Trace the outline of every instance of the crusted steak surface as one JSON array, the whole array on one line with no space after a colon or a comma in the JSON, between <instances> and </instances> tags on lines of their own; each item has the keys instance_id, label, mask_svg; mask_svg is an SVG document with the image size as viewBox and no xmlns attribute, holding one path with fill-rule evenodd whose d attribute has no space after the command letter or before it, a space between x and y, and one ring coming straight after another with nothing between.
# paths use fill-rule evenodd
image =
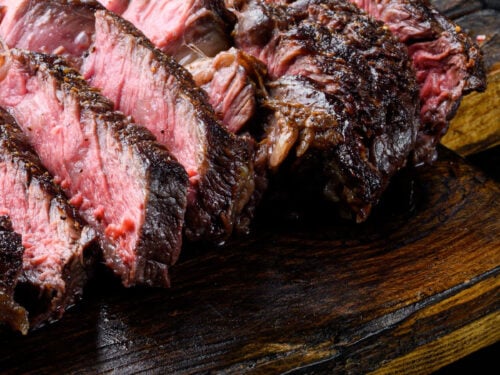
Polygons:
<instances>
[{"instance_id":1,"label":"crusted steak surface","mask_svg":"<svg viewBox=\"0 0 500 375\"><path fill-rule=\"evenodd\" d=\"M307 0L281 4L252 1L236 1L230 5L238 20L234 35L237 46L265 63L270 77L268 85L270 98L266 105L272 112L263 138L261 151L265 156L271 169L276 169L285 163L292 171L309 171L331 200L340 202L351 210L358 221L364 220L386 187L391 176L404 165L414 145L419 124L418 90L411 65L404 47L379 23L375 22L347 1L323 1Z\"/></svg>"}]
</instances>

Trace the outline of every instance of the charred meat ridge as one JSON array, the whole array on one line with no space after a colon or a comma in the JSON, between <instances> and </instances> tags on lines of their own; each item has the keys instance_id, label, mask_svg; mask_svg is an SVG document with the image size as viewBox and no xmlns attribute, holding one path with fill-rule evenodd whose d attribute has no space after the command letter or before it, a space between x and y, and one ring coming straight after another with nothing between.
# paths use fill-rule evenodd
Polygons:
<instances>
[{"instance_id":1,"label":"charred meat ridge","mask_svg":"<svg viewBox=\"0 0 500 375\"><path fill-rule=\"evenodd\" d=\"M11 223L8 216L0 215L0 326L7 323L12 329L20 331L23 334L27 334L29 326L27 311L14 300L14 292L20 275L22 270L22 259L24 250L21 240L21 236L17 233L13 231Z\"/></svg>"}]
</instances>

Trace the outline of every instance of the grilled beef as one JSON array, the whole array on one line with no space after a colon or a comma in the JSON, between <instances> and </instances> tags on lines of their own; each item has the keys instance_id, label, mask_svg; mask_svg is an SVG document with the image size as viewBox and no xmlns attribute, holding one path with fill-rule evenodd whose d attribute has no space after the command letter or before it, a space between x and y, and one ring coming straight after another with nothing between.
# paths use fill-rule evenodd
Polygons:
<instances>
[{"instance_id":1,"label":"grilled beef","mask_svg":"<svg viewBox=\"0 0 500 375\"><path fill-rule=\"evenodd\" d=\"M43 25L38 25L37 20L49 18L63 24L74 24L73 19L86 10L92 15L93 30L92 38L95 42L84 55L81 71L93 86L99 87L106 96L115 101L116 108L128 115L132 115L137 122L146 127L173 153L186 169L190 178L185 232L189 240L205 240L218 243L224 241L231 233L235 223L248 222L239 218L240 213L249 211L244 208L254 191L253 160L253 144L246 139L234 137L223 129L217 120L202 91L196 87L189 73L172 59L155 48L146 37L128 22L120 18L93 2L82 2L46 0L24 9L23 17L9 17L20 21L10 23L10 29L3 28L4 36L11 46L26 47L45 52L45 43L34 44L35 36ZM72 34L55 34L55 38L73 40L80 31L74 29ZM16 5L6 6L7 14L18 14ZM23 29L26 35L14 34L9 30ZM78 61L81 56L73 56L73 61ZM19 44L26 40L31 40L30 44ZM121 62L112 65L109 61ZM237 225L239 230L246 230ZM87 25L84 30L92 28Z\"/></svg>"},{"instance_id":2,"label":"grilled beef","mask_svg":"<svg viewBox=\"0 0 500 375\"><path fill-rule=\"evenodd\" d=\"M0 109L0 214L9 216L14 230L21 235L24 252L20 249L10 255L18 257L22 255L22 274L18 275L9 264L9 260L0 262L0 267L6 267L11 274L8 278L13 287L12 280L18 280L17 291L18 301L29 310L31 327L36 327L46 322L60 318L66 309L79 299L87 279L88 267L94 261L97 246L95 232L83 223L60 189L53 183L52 178L41 164L39 159L30 146L12 117ZM22 331L26 330L27 324L21 323ZM19 314L18 318L24 320L23 316Z\"/></svg>"},{"instance_id":3,"label":"grilled beef","mask_svg":"<svg viewBox=\"0 0 500 375\"><path fill-rule=\"evenodd\" d=\"M185 66L193 76L194 82L208 93L209 102L220 117L223 125L232 133L240 133L256 113L258 92L263 90L265 75L265 68L259 61L239 50L232 48L227 51L221 52L212 58L201 58Z\"/></svg>"},{"instance_id":4,"label":"grilled beef","mask_svg":"<svg viewBox=\"0 0 500 375\"><path fill-rule=\"evenodd\" d=\"M365 219L387 185L390 177L405 164L408 156L414 145L419 122L418 115L418 94L413 71L404 46L379 24L373 21L348 2L307 0L294 2L289 5L274 5L255 0L234 2L231 6L238 19L234 35L237 46L265 63L272 82L268 83L270 98L266 104L273 112L265 132L262 151L271 169L278 169L286 160L287 168L298 171L309 171L322 187L324 194L333 201L339 201L350 208L359 222Z\"/></svg>"},{"instance_id":5,"label":"grilled beef","mask_svg":"<svg viewBox=\"0 0 500 375\"><path fill-rule=\"evenodd\" d=\"M3 49L1 53L0 102L14 117L44 164L60 185L84 219L98 231L106 263L120 276L125 285L141 284L165 286L169 285L168 266L176 262L181 246L181 233L186 201L187 177L184 170L154 138L147 130L134 124L121 113L113 111L113 104L96 91L90 88L77 72L66 65L59 57L27 52L15 49L9 50Z\"/></svg>"},{"instance_id":6,"label":"grilled beef","mask_svg":"<svg viewBox=\"0 0 500 375\"><path fill-rule=\"evenodd\" d=\"M153 132L159 141L165 144L185 167L190 178L190 186L186 219L186 235L191 240L203 239L217 242L224 241L232 232L234 224L253 192L254 185L253 158L253 145L246 139L236 137L226 131L218 122L202 91L197 88L188 72L176 63L173 59L157 50L143 35L128 22L106 11L97 11L95 44L82 66L82 74L95 86L101 88L105 95L116 101L117 108L130 115ZM124 62L121 67L108 64L109 59Z\"/></svg>"},{"instance_id":7,"label":"grilled beef","mask_svg":"<svg viewBox=\"0 0 500 375\"><path fill-rule=\"evenodd\" d=\"M0 216L0 325L4 324L8 324L14 329L26 334L29 327L28 316L27 311L14 300L14 290L22 269L22 260L24 249L21 242L21 236L13 231L11 223L7 216ZM0 170L3 170L0 160Z\"/></svg>"},{"instance_id":8,"label":"grilled beef","mask_svg":"<svg viewBox=\"0 0 500 375\"><path fill-rule=\"evenodd\" d=\"M455 114L463 95L475 90L484 91L486 84L485 74L479 48L458 26L441 14L426 1L422 0L350 0L374 17L384 22L390 29L407 47L417 73L417 81L420 88L421 116L421 127L419 131L414 158L416 164L433 161L437 155L435 148L441 138L447 131L449 122Z\"/></svg>"},{"instance_id":9,"label":"grilled beef","mask_svg":"<svg viewBox=\"0 0 500 375\"><path fill-rule=\"evenodd\" d=\"M213 57L219 52L229 49L231 45L230 34L234 20L232 16L225 8L222 0L167 0L159 1L137 0L133 1L125 0L105 0L101 2L105 7L121 16L132 23L148 37L152 43L166 53L172 56L183 65L191 62L201 57Z\"/></svg>"}]
</instances>

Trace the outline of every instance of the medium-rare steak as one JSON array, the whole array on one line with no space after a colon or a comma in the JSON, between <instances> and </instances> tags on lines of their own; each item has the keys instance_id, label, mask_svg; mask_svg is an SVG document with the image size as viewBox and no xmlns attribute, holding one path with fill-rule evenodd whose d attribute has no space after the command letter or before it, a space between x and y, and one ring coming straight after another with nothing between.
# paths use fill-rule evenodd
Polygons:
<instances>
[{"instance_id":1,"label":"medium-rare steak","mask_svg":"<svg viewBox=\"0 0 500 375\"><path fill-rule=\"evenodd\" d=\"M417 73L417 81L420 87L421 115L422 124L418 136L414 159L415 164L431 162L438 156L435 147L447 130L449 122L455 114L463 95L475 90L484 91L486 84L486 80L479 48L458 26L441 14L426 1L422 0L350 0L374 17L384 22L390 29L407 47Z\"/></svg>"},{"instance_id":2,"label":"medium-rare steak","mask_svg":"<svg viewBox=\"0 0 500 375\"><path fill-rule=\"evenodd\" d=\"M165 144L187 170L191 182L189 191L185 233L190 240L202 239L217 242L224 241L232 233L234 224L253 193L254 187L253 154L253 144L246 139L236 137L225 130L218 122L202 91L196 87L189 73L171 58L157 49L130 23L107 11L96 11L96 25L95 44L84 61L82 73L92 85L100 88L105 95L115 101L117 107L126 114L134 117L137 122L147 127L161 143ZM118 66L108 64L110 60L123 62Z\"/></svg>"},{"instance_id":3,"label":"medium-rare steak","mask_svg":"<svg viewBox=\"0 0 500 375\"><path fill-rule=\"evenodd\" d=\"M229 49L232 44L230 33L234 25L234 16L226 10L222 0L192 0L188 2L182 2L178 0L158 1L147 1L110 0L102 2L108 9L123 16L148 36L155 46L175 58L193 74L196 84L207 92L209 101L221 119L223 125L231 132L236 132L249 123L257 107L255 87L260 83L261 66L256 60L233 48Z\"/></svg>"},{"instance_id":4,"label":"medium-rare steak","mask_svg":"<svg viewBox=\"0 0 500 375\"><path fill-rule=\"evenodd\" d=\"M55 178L84 219L98 231L106 263L119 275L126 286L137 284L169 286L168 268L178 257L181 246L181 235L186 203L187 177L184 168L172 158L166 149L157 143L151 133L133 123L121 113L113 111L113 104L94 89L90 88L78 73L65 64L60 57L28 52L16 49L9 50L3 49L1 53L0 82L0 102L16 120L47 169Z\"/></svg>"},{"instance_id":5,"label":"medium-rare steak","mask_svg":"<svg viewBox=\"0 0 500 375\"><path fill-rule=\"evenodd\" d=\"M24 250L21 240L21 236L13 231L10 221L7 216L0 215L0 325L7 324L26 335L29 327L27 311L14 300L14 290L22 269L22 259Z\"/></svg>"},{"instance_id":6,"label":"medium-rare steak","mask_svg":"<svg viewBox=\"0 0 500 375\"><path fill-rule=\"evenodd\" d=\"M265 67L256 59L235 48L231 48L227 51L222 51L214 57L200 58L184 67L191 73L196 84L207 92L210 103L226 128L233 133L241 132L255 114L257 106L257 98L264 85L265 74Z\"/></svg>"},{"instance_id":7,"label":"medium-rare steak","mask_svg":"<svg viewBox=\"0 0 500 375\"><path fill-rule=\"evenodd\" d=\"M413 70L404 46L399 42L379 23L375 22L347 1L326 1L304 0L285 5L270 4L255 0L233 2L232 8L238 19L234 34L237 46L265 63L272 82L268 83L270 98L266 104L273 112L261 143L270 168L276 169L284 164L298 173L310 172L312 181L318 181L328 199L340 202L349 207L358 221L365 219L387 185L390 177L405 164L408 156L414 146L419 122L418 93Z\"/></svg>"},{"instance_id":8,"label":"medium-rare steak","mask_svg":"<svg viewBox=\"0 0 500 375\"><path fill-rule=\"evenodd\" d=\"M62 191L54 183L51 176L43 166L12 117L0 108L0 214L9 216L14 230L22 236L23 251L17 249L15 256L22 255L22 274L18 276L8 264L2 261L0 267L8 267L11 273L10 279L17 275L17 301L29 310L30 326L36 327L46 322L59 319L66 309L80 298L87 279L87 274L97 252L96 233L80 219L74 208L70 206Z\"/></svg>"},{"instance_id":9,"label":"medium-rare steak","mask_svg":"<svg viewBox=\"0 0 500 375\"><path fill-rule=\"evenodd\" d=\"M105 0L100 2L110 10L120 15L141 30L151 41L155 45L164 52L172 56L183 65L191 62L201 57L212 57L221 51L229 49L231 45L230 34L234 20L232 16L225 8L222 0L164 0L160 1L138 0L131 1L127 0Z\"/></svg>"},{"instance_id":10,"label":"medium-rare steak","mask_svg":"<svg viewBox=\"0 0 500 375\"><path fill-rule=\"evenodd\" d=\"M186 217L185 234L189 240L204 240L217 243L222 242L231 234L235 225L237 230L244 231L240 224L248 222L239 217L241 213L252 212L245 207L254 192L253 143L246 139L233 136L222 128L202 91L195 85L190 74L169 56L156 49L146 37L131 24L108 11L94 2L83 2L46 0L37 2L31 7L23 8L23 16L16 18L19 23L11 21L8 28L0 29L11 46L28 47L44 53L45 47L42 39L37 46L34 41L39 30L45 23L39 24L37 20L49 18L63 24L74 24L73 19L86 10L92 15L93 32L91 39L95 42L84 55L81 71L90 84L101 89L102 93L114 101L117 109L133 117L136 122L148 128L175 156L188 172L190 184ZM74 40L80 31L76 28L73 33L53 34L54 38ZM6 14L19 14L16 3L6 6ZM11 34L10 30L24 29L25 34ZM82 56L74 56L73 61L77 61ZM29 39L29 44L20 44ZM86 24L85 30L92 29ZM72 12L77 7L79 12ZM84 17L85 22L91 17Z\"/></svg>"}]
</instances>

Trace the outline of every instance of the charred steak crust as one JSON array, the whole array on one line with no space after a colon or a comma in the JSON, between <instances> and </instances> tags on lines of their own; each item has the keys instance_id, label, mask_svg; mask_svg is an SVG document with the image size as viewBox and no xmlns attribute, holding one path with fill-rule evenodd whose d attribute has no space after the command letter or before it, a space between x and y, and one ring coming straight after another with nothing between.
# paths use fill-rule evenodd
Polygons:
<instances>
[{"instance_id":1,"label":"charred steak crust","mask_svg":"<svg viewBox=\"0 0 500 375\"><path fill-rule=\"evenodd\" d=\"M118 25L122 32L134 36L135 42L153 53L155 60L166 69L168 74L174 76L181 93L182 100L187 100L194 109L194 114L204 126L202 133L206 140L204 145L203 164L204 171L200 171L200 178L196 185L194 202L189 202L186 214L185 235L190 241L201 240L218 243L224 241L231 235L235 222L246 226L245 221L237 220L253 192L253 166L254 144L247 138L238 137L228 132L220 125L204 91L196 86L190 73L176 62L173 58L157 49L147 37L129 22L104 10L101 14L105 17L111 17L111 21ZM236 228L242 231L246 228Z\"/></svg>"},{"instance_id":2,"label":"charred steak crust","mask_svg":"<svg viewBox=\"0 0 500 375\"><path fill-rule=\"evenodd\" d=\"M17 233L13 232L11 223L7 216L0 216L0 324L8 324L14 329L26 334L28 330L29 326L28 318L26 310L14 301L14 290L22 270L22 258L24 250L21 241L21 236Z\"/></svg>"},{"instance_id":3,"label":"charred steak crust","mask_svg":"<svg viewBox=\"0 0 500 375\"><path fill-rule=\"evenodd\" d=\"M307 0L292 2L284 5L253 1L238 2L233 6L239 21L235 31L235 40L238 46L266 63L272 81L268 83L270 99L266 104L274 113L261 143L271 168L278 169L288 157L286 166L300 172L308 171L316 181L321 173L324 194L333 201L340 201L354 213L358 221L365 220L387 185L390 177L405 164L408 156L414 145L419 122L418 92L412 67L404 47L382 25L363 14L353 5L346 1L324 1Z\"/></svg>"},{"instance_id":4,"label":"charred steak crust","mask_svg":"<svg viewBox=\"0 0 500 375\"><path fill-rule=\"evenodd\" d=\"M74 207L68 204L67 198L59 187L54 184L52 178L43 166L12 117L5 110L0 110L0 161L16 164L17 168L26 173L26 190L34 183L39 186L44 195L41 199L47 199L46 205L58 212L63 223L61 227L73 232L60 234L75 239L74 250L70 258L63 264L62 275L55 276L63 281L64 287L55 280L41 280L37 271L37 267L25 262L22 273L19 277L16 292L16 298L29 312L30 327L35 328L49 321L56 320L62 316L65 310L80 299L92 266L97 257L98 249L95 234L84 222L77 213ZM33 211L34 215L39 213Z\"/></svg>"},{"instance_id":5,"label":"charred steak crust","mask_svg":"<svg viewBox=\"0 0 500 375\"><path fill-rule=\"evenodd\" d=\"M437 158L436 146L449 127L449 122L454 116L464 95L473 91L484 91L486 87L486 76L481 51L477 45L460 27L443 15L426 0L350 0L372 16L384 22L397 37L407 46L417 73L417 81L420 87L421 115L421 125L413 158L414 164L429 163Z\"/></svg>"},{"instance_id":6,"label":"charred steak crust","mask_svg":"<svg viewBox=\"0 0 500 375\"><path fill-rule=\"evenodd\" d=\"M95 218L87 218L100 233L100 241L106 263L119 275L126 286L143 283L147 285L162 286L169 286L168 266L176 261L180 251L182 238L180 234L183 223L186 200L187 178L185 170L170 154L165 148L156 142L154 136L146 129L132 123L122 113L113 111L113 103L101 95L97 89L91 89L77 71L67 66L64 60L57 56L26 52L12 48L11 53L14 59L19 60L34 77L38 71L45 77L53 76L59 89L69 96L77 100L81 118L94 115L97 127L107 132L134 157L142 161L146 180L142 182L148 189L147 201L145 209L146 215L135 250L136 259L134 265L125 265L123 261L115 252L117 244L104 234L104 228L100 227ZM169 237L172 232L175 236Z\"/></svg>"}]
</instances>

